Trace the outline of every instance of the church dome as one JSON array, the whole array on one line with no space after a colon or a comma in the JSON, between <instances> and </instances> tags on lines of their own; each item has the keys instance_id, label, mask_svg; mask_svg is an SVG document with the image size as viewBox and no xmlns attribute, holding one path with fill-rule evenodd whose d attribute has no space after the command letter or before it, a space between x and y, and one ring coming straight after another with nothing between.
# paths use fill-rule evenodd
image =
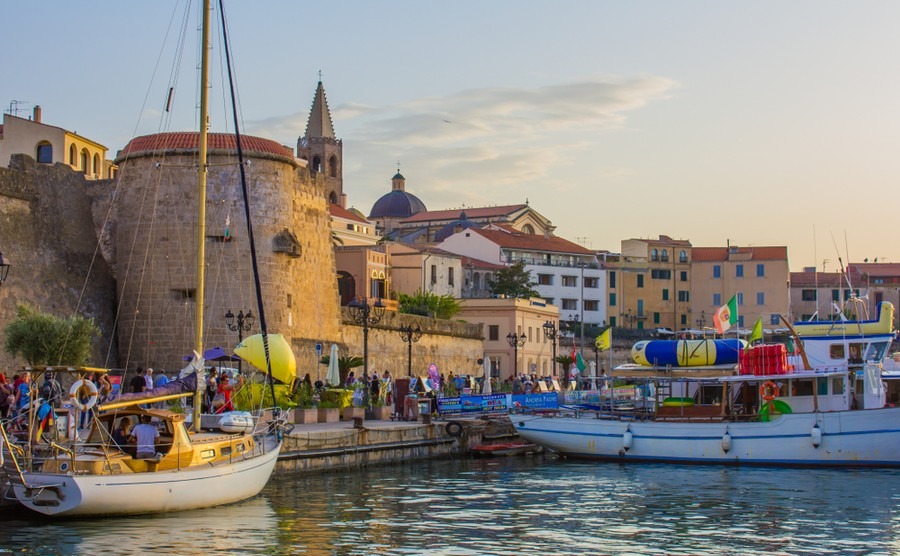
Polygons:
<instances>
[{"instance_id":1,"label":"church dome","mask_svg":"<svg viewBox=\"0 0 900 556\"><path fill-rule=\"evenodd\" d=\"M370 213L369 218L392 218L396 217L403 218L408 217L420 212L427 210L424 204L419 198L412 194L402 190L396 189L384 195L375 202Z\"/></svg>"}]
</instances>

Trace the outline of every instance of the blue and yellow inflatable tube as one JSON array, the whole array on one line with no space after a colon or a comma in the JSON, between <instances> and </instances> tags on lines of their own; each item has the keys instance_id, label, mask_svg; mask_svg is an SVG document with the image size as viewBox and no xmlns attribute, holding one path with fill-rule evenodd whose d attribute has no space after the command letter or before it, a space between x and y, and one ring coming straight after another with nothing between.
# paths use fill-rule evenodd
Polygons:
<instances>
[{"instance_id":1,"label":"blue and yellow inflatable tube","mask_svg":"<svg viewBox=\"0 0 900 556\"><path fill-rule=\"evenodd\" d=\"M631 354L634 362L644 366L655 366L691 367L730 364L738 364L739 350L746 348L747 344L744 340L734 339L708 339L706 340L654 340L637 342L632 348Z\"/></svg>"}]
</instances>

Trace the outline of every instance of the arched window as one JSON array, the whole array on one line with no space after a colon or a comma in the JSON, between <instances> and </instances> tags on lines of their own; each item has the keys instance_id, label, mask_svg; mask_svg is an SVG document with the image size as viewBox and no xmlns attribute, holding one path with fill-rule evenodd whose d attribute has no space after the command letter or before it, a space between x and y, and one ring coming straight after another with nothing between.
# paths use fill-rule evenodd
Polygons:
<instances>
[{"instance_id":1,"label":"arched window","mask_svg":"<svg viewBox=\"0 0 900 556\"><path fill-rule=\"evenodd\" d=\"M77 168L76 163L77 165L77 150L74 144L70 146L69 153L69 164L72 166Z\"/></svg>"},{"instance_id":2,"label":"arched window","mask_svg":"<svg viewBox=\"0 0 900 556\"><path fill-rule=\"evenodd\" d=\"M331 191L329 195L329 202L332 204L338 204L338 202L336 192Z\"/></svg>"},{"instance_id":3,"label":"arched window","mask_svg":"<svg viewBox=\"0 0 900 556\"><path fill-rule=\"evenodd\" d=\"M317 156L313 158L313 160L311 170L312 172L316 173L321 172L322 168L322 162L320 157Z\"/></svg>"},{"instance_id":4,"label":"arched window","mask_svg":"<svg viewBox=\"0 0 900 556\"><path fill-rule=\"evenodd\" d=\"M651 250L651 260L653 261L657 261L659 258L659 254L658 250L654 248L654 249Z\"/></svg>"},{"instance_id":5,"label":"arched window","mask_svg":"<svg viewBox=\"0 0 900 556\"><path fill-rule=\"evenodd\" d=\"M475 272L473 276L473 290L477 291L481 289L481 275L479 272Z\"/></svg>"},{"instance_id":6,"label":"arched window","mask_svg":"<svg viewBox=\"0 0 900 556\"><path fill-rule=\"evenodd\" d=\"M48 142L42 142L37 145L36 154L36 159L38 163L48 164L52 163L53 152L52 145Z\"/></svg>"},{"instance_id":7,"label":"arched window","mask_svg":"<svg viewBox=\"0 0 900 556\"><path fill-rule=\"evenodd\" d=\"M80 162L80 168L85 174L89 173L89 162L90 158L87 149L83 149L81 153Z\"/></svg>"},{"instance_id":8,"label":"arched window","mask_svg":"<svg viewBox=\"0 0 900 556\"><path fill-rule=\"evenodd\" d=\"M666 249L663 249L661 253L661 261L667 261L669 260L668 253Z\"/></svg>"},{"instance_id":9,"label":"arched window","mask_svg":"<svg viewBox=\"0 0 900 556\"><path fill-rule=\"evenodd\" d=\"M686 263L688 259L687 260L687 255L685 250L681 250L679 254L679 262L684 263Z\"/></svg>"},{"instance_id":10,"label":"arched window","mask_svg":"<svg viewBox=\"0 0 900 556\"><path fill-rule=\"evenodd\" d=\"M536 232L534 232L534 228L529 224L525 224L522 228L523 233L532 235Z\"/></svg>"},{"instance_id":11,"label":"arched window","mask_svg":"<svg viewBox=\"0 0 900 556\"><path fill-rule=\"evenodd\" d=\"M99 177L101 173L101 166L99 154L94 154L93 161L92 173Z\"/></svg>"},{"instance_id":12,"label":"arched window","mask_svg":"<svg viewBox=\"0 0 900 556\"><path fill-rule=\"evenodd\" d=\"M333 155L329 160L329 173L330 177L338 177L338 162L337 157Z\"/></svg>"}]
</instances>

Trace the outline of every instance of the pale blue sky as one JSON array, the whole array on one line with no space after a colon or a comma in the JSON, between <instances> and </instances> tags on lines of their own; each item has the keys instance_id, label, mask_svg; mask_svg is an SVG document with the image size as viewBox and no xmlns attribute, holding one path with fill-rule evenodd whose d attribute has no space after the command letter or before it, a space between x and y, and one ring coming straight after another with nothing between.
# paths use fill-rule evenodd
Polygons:
<instances>
[{"instance_id":1,"label":"pale blue sky","mask_svg":"<svg viewBox=\"0 0 900 556\"><path fill-rule=\"evenodd\" d=\"M528 201L557 226L557 234L596 249L618 250L622 239L665 234L700 245L788 245L792 270L830 260L827 270L836 270L838 248L843 259L900 262L892 231L900 171L900 4L892 2L642 2L558 1L355 2L245 1L226 1L245 130L296 147L321 69L337 135L344 140L345 186L350 204L366 212L387 191L398 159L409 189L432 210ZM6 110L13 99L43 106L44 122L71 129L118 150L134 135L166 129L159 117L174 56L163 44L170 19L180 19L184 2L5 2L0 80L0 102ZM194 129L196 18L191 19L171 131ZM217 68L212 126L219 132L225 127ZM151 84L157 57L161 64Z\"/></svg>"}]
</instances>

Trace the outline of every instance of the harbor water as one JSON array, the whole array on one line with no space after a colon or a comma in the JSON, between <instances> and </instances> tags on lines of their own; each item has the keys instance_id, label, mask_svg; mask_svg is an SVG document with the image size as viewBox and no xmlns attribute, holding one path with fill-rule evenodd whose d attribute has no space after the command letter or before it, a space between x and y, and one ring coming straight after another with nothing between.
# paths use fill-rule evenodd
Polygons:
<instances>
[{"instance_id":1,"label":"harbor water","mask_svg":"<svg viewBox=\"0 0 900 556\"><path fill-rule=\"evenodd\" d=\"M174 554L223 553L268 554L796 554L900 554L900 470L791 469L570 462L544 455L488 460L431 461L303 476L276 476L258 498L232 506L160 516L50 521L34 518L20 510L3 513L0 531L0 553L75 554L117 554L147 552Z\"/></svg>"}]
</instances>

